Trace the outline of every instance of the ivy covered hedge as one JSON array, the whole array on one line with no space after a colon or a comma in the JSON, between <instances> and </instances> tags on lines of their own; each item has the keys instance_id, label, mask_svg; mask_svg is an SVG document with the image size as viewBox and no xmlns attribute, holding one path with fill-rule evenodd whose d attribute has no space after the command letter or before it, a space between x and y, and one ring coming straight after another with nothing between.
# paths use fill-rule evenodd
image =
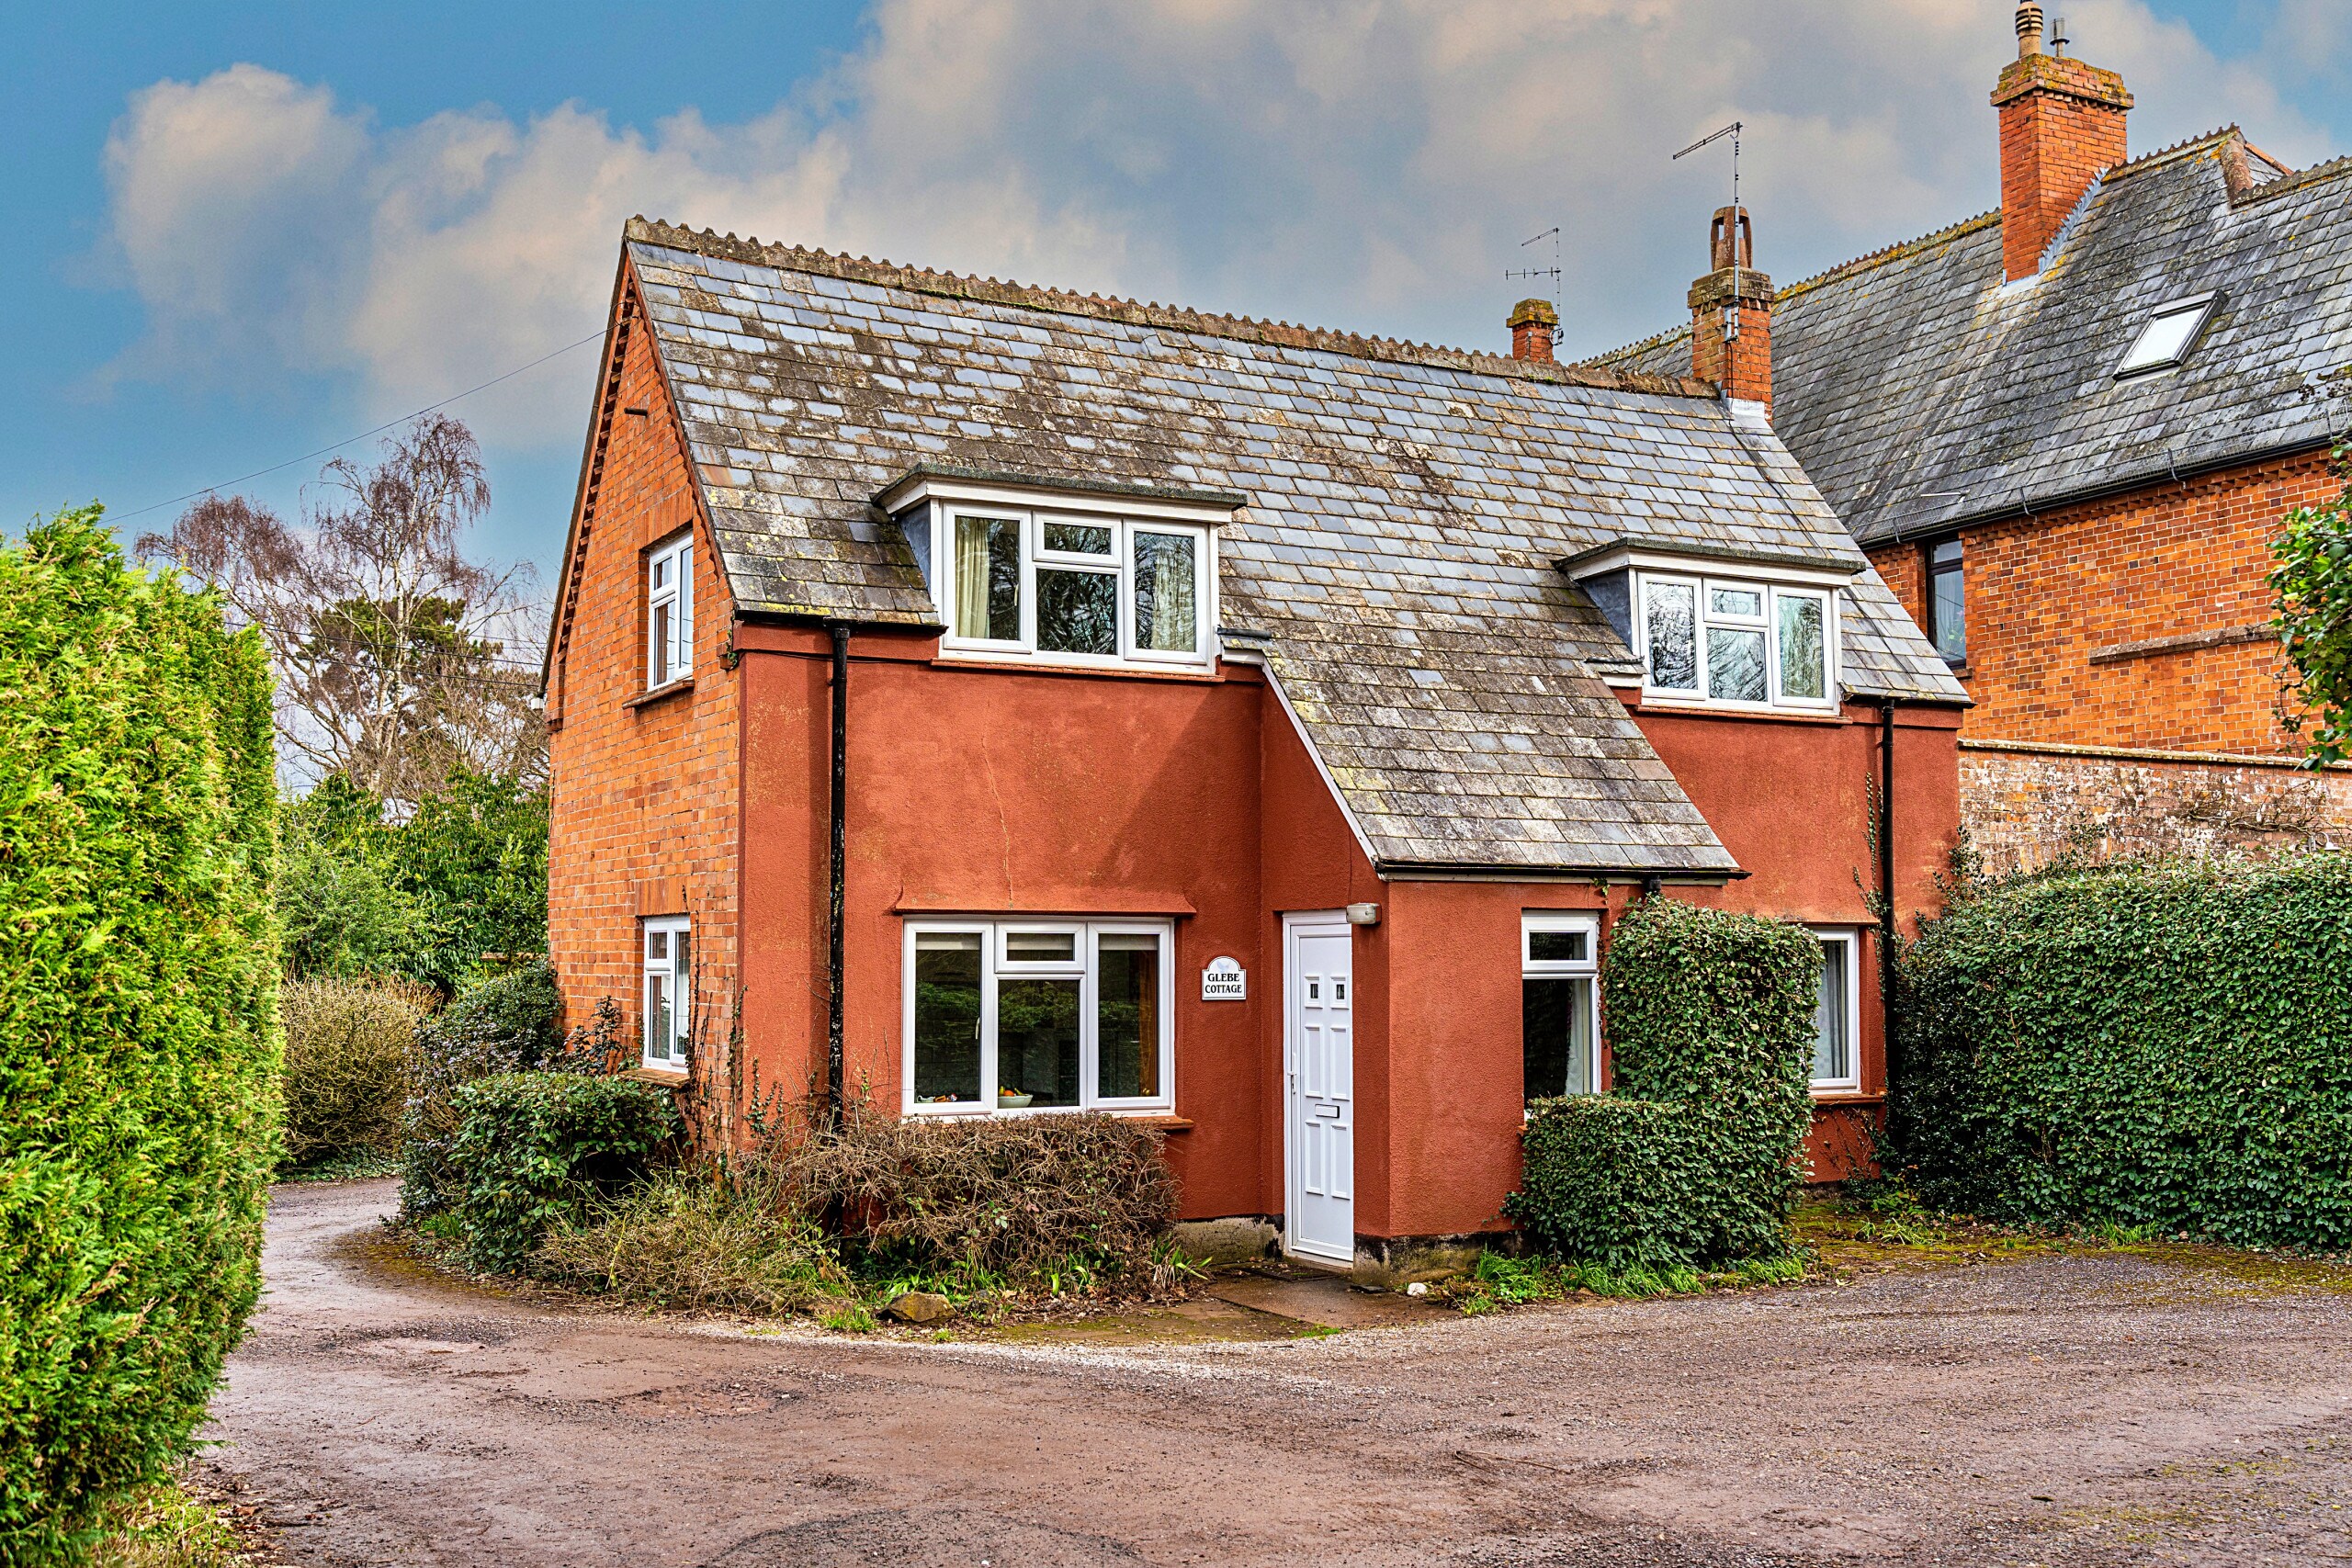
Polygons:
<instances>
[{"instance_id":1,"label":"ivy covered hedge","mask_svg":"<svg viewBox=\"0 0 2352 1568\"><path fill-rule=\"evenodd\" d=\"M1924 1198L1942 1207L2024 1223L2103 1222L2188 1232L2245 1246L2352 1247L2352 856L2333 854L2259 864L2165 865L2067 871L1995 885L1957 899L1905 954L1890 1134Z\"/></svg>"},{"instance_id":2,"label":"ivy covered hedge","mask_svg":"<svg viewBox=\"0 0 2352 1568\"><path fill-rule=\"evenodd\" d=\"M277 1156L278 950L269 900L276 805L268 692L261 648L250 635L228 637L213 601L126 570L94 507L35 525L18 548L0 549L0 1562L39 1564L75 1561L96 1515L178 1458L254 1301L265 1184Z\"/></svg>"},{"instance_id":3,"label":"ivy covered hedge","mask_svg":"<svg viewBox=\"0 0 2352 1568\"><path fill-rule=\"evenodd\" d=\"M1821 960L1818 941L1798 926L1654 897L1635 905L1615 924L1601 972L1603 1018L1613 1060L1612 1093L1544 1101L1532 1108L1524 1135L1524 1177L1505 1207L1540 1247L1576 1261L1657 1269L1772 1256L1786 1250L1788 1209L1804 1174L1799 1151L1811 1120L1809 1077Z\"/></svg>"}]
</instances>

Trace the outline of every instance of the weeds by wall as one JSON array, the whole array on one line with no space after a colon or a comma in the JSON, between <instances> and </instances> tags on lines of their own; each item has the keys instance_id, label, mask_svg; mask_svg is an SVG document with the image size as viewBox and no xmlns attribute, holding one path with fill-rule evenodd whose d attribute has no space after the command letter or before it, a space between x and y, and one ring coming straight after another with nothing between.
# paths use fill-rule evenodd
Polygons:
<instances>
[{"instance_id":1,"label":"weeds by wall","mask_svg":"<svg viewBox=\"0 0 2352 1568\"><path fill-rule=\"evenodd\" d=\"M1922 1197L1939 1206L2010 1222L2101 1223L2196 1234L2245 1246L2352 1247L2352 856L2336 853L2256 864L2223 863L2066 871L1965 889L1904 954L1889 1134Z\"/></svg>"},{"instance_id":2,"label":"weeds by wall","mask_svg":"<svg viewBox=\"0 0 2352 1568\"><path fill-rule=\"evenodd\" d=\"M20 547L0 550L0 1562L40 1565L77 1561L95 1519L138 1488L162 1480L181 1452L255 1299L264 1186L278 1157L278 943L269 899L276 804L268 689L261 648L251 635L227 636L213 601L129 570L92 507L35 525Z\"/></svg>"},{"instance_id":3,"label":"weeds by wall","mask_svg":"<svg viewBox=\"0 0 2352 1568\"><path fill-rule=\"evenodd\" d=\"M1799 1149L1811 1119L1809 1068L1821 960L1817 940L1797 926L1653 897L1634 905L1615 923L1601 971L1604 1027L1613 1057L1611 1093L1538 1102L1523 1133L1524 1177L1505 1207L1539 1247L1577 1262L1658 1269L1775 1256L1787 1249L1787 1211L1803 1177Z\"/></svg>"}]
</instances>

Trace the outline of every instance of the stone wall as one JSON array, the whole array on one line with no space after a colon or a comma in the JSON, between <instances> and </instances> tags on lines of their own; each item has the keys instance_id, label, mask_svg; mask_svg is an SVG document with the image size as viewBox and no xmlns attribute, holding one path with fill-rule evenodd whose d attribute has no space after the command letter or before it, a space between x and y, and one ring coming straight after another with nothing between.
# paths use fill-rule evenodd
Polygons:
<instances>
[{"instance_id":1,"label":"stone wall","mask_svg":"<svg viewBox=\"0 0 2352 1568\"><path fill-rule=\"evenodd\" d=\"M2063 857L2092 862L2174 854L2270 853L2306 847L2352 847L2352 767L2336 766L2316 773L2278 758L2217 756L1962 739L1960 761L1962 823L1988 874L2037 869Z\"/></svg>"}]
</instances>

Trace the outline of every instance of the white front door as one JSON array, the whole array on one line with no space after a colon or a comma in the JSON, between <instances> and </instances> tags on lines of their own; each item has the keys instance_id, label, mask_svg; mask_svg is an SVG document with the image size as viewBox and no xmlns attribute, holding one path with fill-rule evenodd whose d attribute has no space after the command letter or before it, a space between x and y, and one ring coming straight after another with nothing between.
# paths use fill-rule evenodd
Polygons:
<instances>
[{"instance_id":1,"label":"white front door","mask_svg":"<svg viewBox=\"0 0 2352 1568\"><path fill-rule=\"evenodd\" d=\"M1354 1258L1351 931L1341 913L1289 916L1285 919L1286 1048L1286 1250L1307 1258L1347 1264Z\"/></svg>"}]
</instances>

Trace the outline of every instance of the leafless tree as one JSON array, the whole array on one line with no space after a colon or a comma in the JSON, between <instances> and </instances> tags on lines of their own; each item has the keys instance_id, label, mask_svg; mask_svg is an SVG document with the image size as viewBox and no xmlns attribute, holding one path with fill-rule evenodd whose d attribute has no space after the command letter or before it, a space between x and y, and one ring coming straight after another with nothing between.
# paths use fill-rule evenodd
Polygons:
<instances>
[{"instance_id":1,"label":"leafless tree","mask_svg":"<svg viewBox=\"0 0 2352 1568\"><path fill-rule=\"evenodd\" d=\"M435 413L416 419L388 438L372 466L337 457L304 492L300 526L243 496L209 496L187 508L167 534L143 536L138 548L213 585L237 620L259 628L276 666L280 755L294 770L315 776L336 771L381 798L413 800L435 790L455 764L536 777L544 772L545 731L537 704L528 565L496 568L469 560L461 547L467 528L489 508L490 492L478 443L463 422Z\"/></svg>"}]
</instances>

